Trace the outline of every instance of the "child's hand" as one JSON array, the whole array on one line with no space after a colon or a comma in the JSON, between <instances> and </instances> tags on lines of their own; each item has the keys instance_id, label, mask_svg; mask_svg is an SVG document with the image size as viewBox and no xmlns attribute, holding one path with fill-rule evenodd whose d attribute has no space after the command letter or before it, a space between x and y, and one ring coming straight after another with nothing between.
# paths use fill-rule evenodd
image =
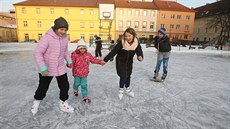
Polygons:
<instances>
[{"instance_id":1,"label":"child's hand","mask_svg":"<svg viewBox=\"0 0 230 129\"><path fill-rule=\"evenodd\" d=\"M101 65L105 65L106 63L106 62L102 60L101 63Z\"/></svg>"},{"instance_id":2,"label":"child's hand","mask_svg":"<svg viewBox=\"0 0 230 129\"><path fill-rule=\"evenodd\" d=\"M72 62L71 64L66 64L67 67L71 69L73 66Z\"/></svg>"},{"instance_id":3,"label":"child's hand","mask_svg":"<svg viewBox=\"0 0 230 129\"><path fill-rule=\"evenodd\" d=\"M142 61L143 60L142 56L139 56L138 59L140 61Z\"/></svg>"}]
</instances>

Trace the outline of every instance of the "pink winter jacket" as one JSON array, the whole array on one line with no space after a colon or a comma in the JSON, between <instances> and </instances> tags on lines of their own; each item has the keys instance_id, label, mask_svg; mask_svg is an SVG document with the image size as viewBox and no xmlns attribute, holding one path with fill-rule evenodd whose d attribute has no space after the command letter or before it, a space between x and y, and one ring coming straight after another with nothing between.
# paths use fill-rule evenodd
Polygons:
<instances>
[{"instance_id":1,"label":"pink winter jacket","mask_svg":"<svg viewBox=\"0 0 230 129\"><path fill-rule=\"evenodd\" d=\"M40 71L41 72L48 68L48 76L58 76L62 75L66 73L66 66L65 59L69 64L71 63L71 59L69 54L68 53L67 48L68 50L68 38L66 37L60 37L54 32L52 28L51 27L41 39L37 45L34 52L34 55L36 63Z\"/></svg>"},{"instance_id":2,"label":"pink winter jacket","mask_svg":"<svg viewBox=\"0 0 230 129\"><path fill-rule=\"evenodd\" d=\"M77 49L72 53L71 57L73 62L72 75L74 76L83 77L87 77L89 72L89 66L90 62L94 64L101 64L102 60L97 59L93 57L90 53L86 51L85 53L80 53L78 49Z\"/></svg>"}]
</instances>

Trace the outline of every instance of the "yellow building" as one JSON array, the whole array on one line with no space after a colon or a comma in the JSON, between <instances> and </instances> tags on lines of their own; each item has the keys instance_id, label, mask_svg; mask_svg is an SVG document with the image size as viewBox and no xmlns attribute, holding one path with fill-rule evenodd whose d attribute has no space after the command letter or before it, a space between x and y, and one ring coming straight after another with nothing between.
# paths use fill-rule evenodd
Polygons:
<instances>
[{"instance_id":1,"label":"yellow building","mask_svg":"<svg viewBox=\"0 0 230 129\"><path fill-rule=\"evenodd\" d=\"M171 39L186 40L192 40L193 36L192 37L193 32L195 13L195 11L184 6L174 1L166 1L154 0L153 2L158 8L158 13L157 28L159 29L163 27L165 28L167 33Z\"/></svg>"},{"instance_id":2,"label":"yellow building","mask_svg":"<svg viewBox=\"0 0 230 129\"><path fill-rule=\"evenodd\" d=\"M55 0L48 2L45 0L30 0L14 4L16 13L16 19L18 38L19 42L29 41L30 40L34 40L39 41L41 37L49 28L53 26L53 23L55 19L61 16L67 20L69 24L69 28L68 33L70 42L81 38L88 42L92 39L95 34L100 34L100 26L107 26L101 24L99 18L99 4L103 3L104 4L114 4L113 0L92 0L88 1L80 0ZM114 38L115 32L115 25L113 25L110 30L111 38Z\"/></svg>"}]
</instances>

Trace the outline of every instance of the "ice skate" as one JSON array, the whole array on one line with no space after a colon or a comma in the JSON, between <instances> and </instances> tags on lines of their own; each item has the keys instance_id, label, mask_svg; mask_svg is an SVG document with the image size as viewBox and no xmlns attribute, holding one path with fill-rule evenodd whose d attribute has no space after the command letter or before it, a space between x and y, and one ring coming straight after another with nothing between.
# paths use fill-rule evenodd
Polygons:
<instances>
[{"instance_id":1,"label":"ice skate","mask_svg":"<svg viewBox=\"0 0 230 129\"><path fill-rule=\"evenodd\" d=\"M87 97L83 97L83 100L82 101L86 103L91 103L91 100Z\"/></svg>"},{"instance_id":2,"label":"ice skate","mask_svg":"<svg viewBox=\"0 0 230 129\"><path fill-rule=\"evenodd\" d=\"M162 81L163 79L164 81L167 76L167 73L163 73L162 78L161 76Z\"/></svg>"},{"instance_id":3,"label":"ice skate","mask_svg":"<svg viewBox=\"0 0 230 129\"><path fill-rule=\"evenodd\" d=\"M34 116L38 111L39 106L41 101L39 100L34 100L33 105L31 111Z\"/></svg>"},{"instance_id":4,"label":"ice skate","mask_svg":"<svg viewBox=\"0 0 230 129\"><path fill-rule=\"evenodd\" d=\"M120 88L119 90L119 94L118 95L120 100L122 100L124 92L124 88Z\"/></svg>"},{"instance_id":5,"label":"ice skate","mask_svg":"<svg viewBox=\"0 0 230 129\"><path fill-rule=\"evenodd\" d=\"M64 101L60 100L60 105L59 103L60 109L61 111L69 113L73 113L74 112L74 108L70 105L69 105L67 101Z\"/></svg>"},{"instance_id":6,"label":"ice skate","mask_svg":"<svg viewBox=\"0 0 230 129\"><path fill-rule=\"evenodd\" d=\"M132 90L128 87L127 89L126 87L125 94L131 97L134 97L134 92L132 92Z\"/></svg>"}]
</instances>

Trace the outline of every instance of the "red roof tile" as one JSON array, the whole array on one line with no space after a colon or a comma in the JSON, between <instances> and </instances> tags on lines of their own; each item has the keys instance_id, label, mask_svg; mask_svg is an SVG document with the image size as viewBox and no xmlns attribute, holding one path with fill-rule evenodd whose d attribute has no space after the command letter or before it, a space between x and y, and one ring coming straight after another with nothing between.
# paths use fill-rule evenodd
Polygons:
<instances>
[{"instance_id":1,"label":"red roof tile","mask_svg":"<svg viewBox=\"0 0 230 129\"><path fill-rule=\"evenodd\" d=\"M159 9L160 10L164 10L179 11L187 11L185 12L189 11L190 13L190 11L194 12L194 10L190 9L189 8L174 1L167 1L153 0L153 2Z\"/></svg>"},{"instance_id":2,"label":"red roof tile","mask_svg":"<svg viewBox=\"0 0 230 129\"><path fill-rule=\"evenodd\" d=\"M147 9L157 9L157 7L151 2L134 1L130 1L130 2L127 0L115 0L115 4L116 8L132 8Z\"/></svg>"},{"instance_id":3,"label":"red roof tile","mask_svg":"<svg viewBox=\"0 0 230 129\"><path fill-rule=\"evenodd\" d=\"M113 4L115 2L112 0L28 0L23 2L12 4L15 6L19 5L22 6L55 6L72 7L99 7L99 3L109 4Z\"/></svg>"}]
</instances>

